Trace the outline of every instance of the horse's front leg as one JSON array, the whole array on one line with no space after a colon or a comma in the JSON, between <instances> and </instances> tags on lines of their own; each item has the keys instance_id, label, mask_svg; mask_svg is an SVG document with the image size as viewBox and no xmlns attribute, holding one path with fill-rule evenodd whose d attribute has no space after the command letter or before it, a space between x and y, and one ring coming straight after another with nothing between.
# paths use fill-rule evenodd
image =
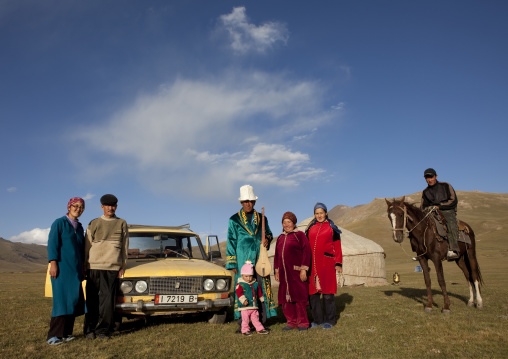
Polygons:
<instances>
[{"instance_id":1,"label":"horse's front leg","mask_svg":"<svg viewBox=\"0 0 508 359\"><path fill-rule=\"evenodd\" d=\"M432 295L431 282L428 263L428 259L424 257L419 257L419 261L422 268L423 273L427 291L427 303L424 309L425 312L431 312L433 309L433 300Z\"/></svg>"},{"instance_id":2,"label":"horse's front leg","mask_svg":"<svg viewBox=\"0 0 508 359\"><path fill-rule=\"evenodd\" d=\"M450 306L450 300L447 292L445 279L444 278L443 268L441 259L437 256L435 256L432 260L434 264L436 271L439 285L440 285L444 299L444 306L441 312L445 314L449 314L451 313Z\"/></svg>"}]
</instances>

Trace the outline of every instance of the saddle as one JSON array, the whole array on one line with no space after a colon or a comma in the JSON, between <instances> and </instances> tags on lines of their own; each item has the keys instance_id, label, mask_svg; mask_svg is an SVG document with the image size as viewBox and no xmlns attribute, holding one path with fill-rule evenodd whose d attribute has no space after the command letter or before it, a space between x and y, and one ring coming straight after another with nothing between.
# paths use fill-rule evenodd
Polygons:
<instances>
[{"instance_id":1,"label":"saddle","mask_svg":"<svg viewBox=\"0 0 508 359\"><path fill-rule=\"evenodd\" d=\"M437 240L440 242L447 240L447 225L446 220L439 210L432 215L435 224L434 228L434 232ZM457 219L457 223L459 231L459 236L458 241L468 244L472 244L469 235L469 227L463 222Z\"/></svg>"}]
</instances>

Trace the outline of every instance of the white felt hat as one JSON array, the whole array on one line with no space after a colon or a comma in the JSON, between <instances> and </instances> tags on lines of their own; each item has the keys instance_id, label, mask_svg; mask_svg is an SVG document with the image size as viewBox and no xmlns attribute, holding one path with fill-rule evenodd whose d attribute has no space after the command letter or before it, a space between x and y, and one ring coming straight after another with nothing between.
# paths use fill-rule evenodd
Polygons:
<instances>
[{"instance_id":1,"label":"white felt hat","mask_svg":"<svg viewBox=\"0 0 508 359\"><path fill-rule=\"evenodd\" d=\"M253 188L251 185L245 185L240 188L240 195L239 200L240 202L245 201L255 201L259 198L258 197L254 195Z\"/></svg>"}]
</instances>

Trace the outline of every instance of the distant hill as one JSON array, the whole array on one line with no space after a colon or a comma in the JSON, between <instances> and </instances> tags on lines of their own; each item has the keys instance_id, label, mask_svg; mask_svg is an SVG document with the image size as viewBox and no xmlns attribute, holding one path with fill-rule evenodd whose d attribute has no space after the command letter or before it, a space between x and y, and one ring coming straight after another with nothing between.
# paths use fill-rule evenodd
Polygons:
<instances>
[{"instance_id":1,"label":"distant hill","mask_svg":"<svg viewBox=\"0 0 508 359\"><path fill-rule=\"evenodd\" d=\"M27 244L9 241L0 237L0 272L24 272L43 271L47 266L47 247L45 246L34 244Z\"/></svg>"},{"instance_id":2,"label":"distant hill","mask_svg":"<svg viewBox=\"0 0 508 359\"><path fill-rule=\"evenodd\" d=\"M459 200L458 211L458 218L470 224L476 235L477 241L477 250L480 256L502 258L508 257L508 194L456 191ZM390 223L387 216L385 199L377 198L368 204L352 207L338 205L329 210L329 217L338 225L356 234L372 240L382 246L385 251L387 265L407 262L408 258L412 256L409 242L406 238L401 246L393 241ZM45 270L47 263L47 247L41 245L16 243L0 238L0 272L25 272ZM421 192L406 196L406 200L419 204L421 197ZM220 245L223 257L225 258L226 241L222 241Z\"/></svg>"},{"instance_id":3,"label":"distant hill","mask_svg":"<svg viewBox=\"0 0 508 359\"><path fill-rule=\"evenodd\" d=\"M470 192L462 191L457 191L457 196L459 200L458 209L458 218L468 223L474 230L477 241L477 250L480 256L493 257L508 257L508 209L508 194L489 193L474 191ZM361 236L368 238L379 244L384 248L387 255L387 263L406 260L411 252L409 242L406 237L402 246L393 241L390 222L387 216L387 206L384 198L377 198L368 204L353 207L337 206L329 211L329 217L338 225ZM421 191L405 197L407 201L419 205L421 198Z\"/></svg>"}]
</instances>

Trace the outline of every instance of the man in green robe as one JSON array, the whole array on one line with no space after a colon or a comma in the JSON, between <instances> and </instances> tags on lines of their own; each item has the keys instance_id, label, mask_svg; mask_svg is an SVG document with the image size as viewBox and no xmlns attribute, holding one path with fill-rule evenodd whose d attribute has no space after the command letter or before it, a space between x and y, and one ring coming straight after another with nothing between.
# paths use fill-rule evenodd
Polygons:
<instances>
[{"instance_id":1,"label":"man in green robe","mask_svg":"<svg viewBox=\"0 0 508 359\"><path fill-rule=\"evenodd\" d=\"M240 188L240 196L239 200L242 205L242 209L237 213L230 217L228 226L227 245L227 253L226 268L235 273L235 287L239 278L241 278L240 269L248 259L255 265L259 257L262 233L261 234L262 220L262 215L253 209L258 197L254 195L253 188L249 185L245 185ZM266 319L277 315L276 307L272 294L270 276L262 277L256 273L256 280L262 288L264 298L264 302L260 304L259 309L261 322L265 325ZM273 237L266 216L265 218L265 238L263 245L268 249ZM239 319L239 324L241 324L241 315L238 309L238 299L235 293L234 319Z\"/></svg>"}]
</instances>

